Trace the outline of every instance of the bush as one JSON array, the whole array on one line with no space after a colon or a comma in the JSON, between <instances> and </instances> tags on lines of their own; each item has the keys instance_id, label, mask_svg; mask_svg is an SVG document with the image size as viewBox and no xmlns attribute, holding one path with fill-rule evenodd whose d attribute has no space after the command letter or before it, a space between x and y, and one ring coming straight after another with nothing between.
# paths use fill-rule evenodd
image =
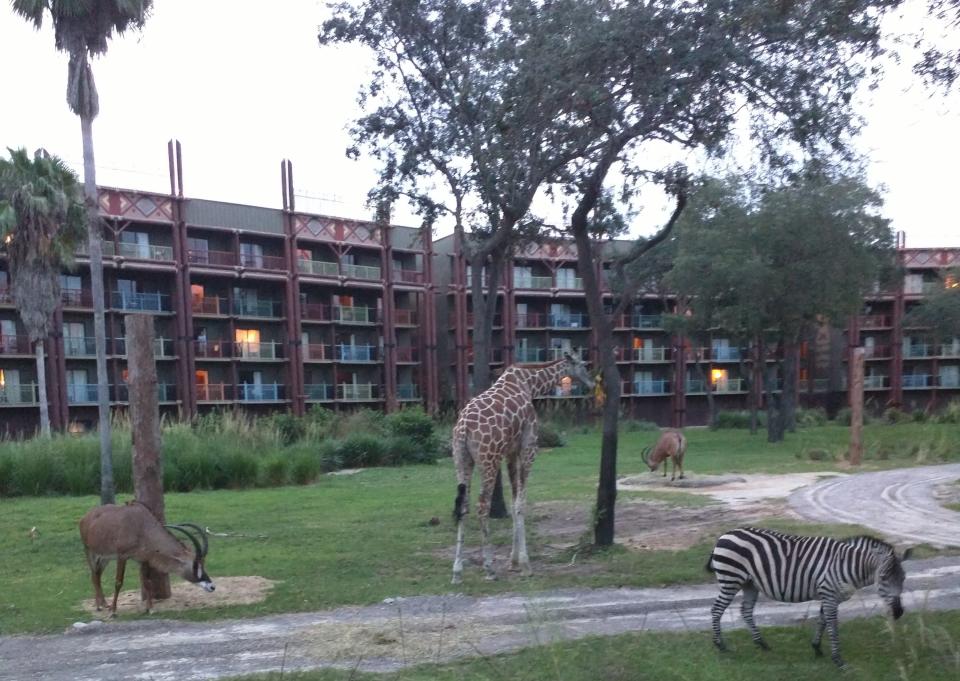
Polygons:
<instances>
[{"instance_id":1,"label":"bush","mask_svg":"<svg viewBox=\"0 0 960 681\"><path fill-rule=\"evenodd\" d=\"M380 437L387 437L386 416L382 412L364 408L337 418L330 433L332 437L341 438L356 434L376 435Z\"/></svg>"},{"instance_id":2,"label":"bush","mask_svg":"<svg viewBox=\"0 0 960 681\"><path fill-rule=\"evenodd\" d=\"M422 445L435 444L434 440L435 426L433 421L420 406L403 409L386 417L386 426L391 435L398 437L407 437Z\"/></svg>"},{"instance_id":3,"label":"bush","mask_svg":"<svg viewBox=\"0 0 960 681\"><path fill-rule=\"evenodd\" d=\"M623 428L625 432L650 432L659 430L659 426L655 423L650 421L630 419L624 422Z\"/></svg>"},{"instance_id":4,"label":"bush","mask_svg":"<svg viewBox=\"0 0 960 681\"><path fill-rule=\"evenodd\" d=\"M311 445L302 444L288 451L289 463L289 475L292 484L303 485L316 481L321 472L321 460L315 447Z\"/></svg>"},{"instance_id":5,"label":"bush","mask_svg":"<svg viewBox=\"0 0 960 681\"><path fill-rule=\"evenodd\" d=\"M306 423L305 419L288 412L283 413L275 413L263 420L274 429L282 445L287 446L292 444L304 438L306 434Z\"/></svg>"},{"instance_id":6,"label":"bush","mask_svg":"<svg viewBox=\"0 0 960 681\"><path fill-rule=\"evenodd\" d=\"M386 442L386 464L391 465L420 464L436 464L436 448L427 449L422 445L412 438L403 436L390 437Z\"/></svg>"},{"instance_id":7,"label":"bush","mask_svg":"<svg viewBox=\"0 0 960 681\"><path fill-rule=\"evenodd\" d=\"M551 448L562 447L566 445L566 441L561 431L552 423L547 422L539 424L538 441L538 447Z\"/></svg>"},{"instance_id":8,"label":"bush","mask_svg":"<svg viewBox=\"0 0 960 681\"><path fill-rule=\"evenodd\" d=\"M833 421L838 425L845 426L850 426L852 419L852 410L848 407L844 407L839 409Z\"/></svg>"},{"instance_id":9,"label":"bush","mask_svg":"<svg viewBox=\"0 0 960 681\"><path fill-rule=\"evenodd\" d=\"M713 428L716 429L748 429L750 426L750 413L747 411L740 411L725 410L717 412ZM758 425L760 414L758 411Z\"/></svg>"},{"instance_id":10,"label":"bush","mask_svg":"<svg viewBox=\"0 0 960 681\"><path fill-rule=\"evenodd\" d=\"M960 400L952 400L934 419L935 423L948 424L960 424Z\"/></svg>"},{"instance_id":11,"label":"bush","mask_svg":"<svg viewBox=\"0 0 960 681\"><path fill-rule=\"evenodd\" d=\"M383 465L387 459L387 448L385 440L379 436L361 432L356 432L339 442L337 450L337 456L344 468L356 468Z\"/></svg>"},{"instance_id":12,"label":"bush","mask_svg":"<svg viewBox=\"0 0 960 681\"><path fill-rule=\"evenodd\" d=\"M825 409L819 408L801 409L797 409L796 414L796 422L798 427L813 427L822 426L827 423L827 417Z\"/></svg>"},{"instance_id":13,"label":"bush","mask_svg":"<svg viewBox=\"0 0 960 681\"><path fill-rule=\"evenodd\" d=\"M883 422L892 425L896 425L909 422L913 419L910 414L895 407L890 407L883 412Z\"/></svg>"}]
</instances>

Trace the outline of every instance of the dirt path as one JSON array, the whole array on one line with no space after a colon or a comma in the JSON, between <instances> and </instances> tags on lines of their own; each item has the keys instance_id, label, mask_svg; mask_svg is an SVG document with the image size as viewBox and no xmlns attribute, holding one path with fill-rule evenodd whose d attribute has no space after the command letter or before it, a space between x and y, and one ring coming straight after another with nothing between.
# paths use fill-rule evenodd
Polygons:
<instances>
[{"instance_id":1,"label":"dirt path","mask_svg":"<svg viewBox=\"0 0 960 681\"><path fill-rule=\"evenodd\" d=\"M960 513L943 507L939 488L960 478L960 463L937 466L927 466L853 475L829 480L801 489L791 495L789 502L792 509L804 517L824 522L839 522L859 524L899 541L928 544L935 547L960 546Z\"/></svg>"},{"instance_id":2,"label":"dirt path","mask_svg":"<svg viewBox=\"0 0 960 681\"><path fill-rule=\"evenodd\" d=\"M385 672L407 665L448 660L467 655L494 654L552 641L647 630L709 630L709 607L716 592L713 585L654 589L561 590L528 595L505 595L477 598L461 595L414 597L373 606L230 621L195 623L161 620L88 626L65 635L0 638L0 680L88 681L139 680L187 681L272 671L335 667ZM907 609L960 609L960 557L943 557L909 562L904 604ZM761 600L757 610L760 625L799 623L816 615L815 604L782 604ZM841 608L843 619L876 614L882 610L876 595L867 589ZM726 627L740 627L738 607L731 607Z\"/></svg>"}]
</instances>

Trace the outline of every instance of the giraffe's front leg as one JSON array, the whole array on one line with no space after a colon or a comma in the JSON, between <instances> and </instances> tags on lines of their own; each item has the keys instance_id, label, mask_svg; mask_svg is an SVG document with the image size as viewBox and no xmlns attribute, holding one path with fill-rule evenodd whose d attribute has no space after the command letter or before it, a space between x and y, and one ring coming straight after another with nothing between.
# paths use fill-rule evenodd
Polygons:
<instances>
[{"instance_id":1,"label":"giraffe's front leg","mask_svg":"<svg viewBox=\"0 0 960 681\"><path fill-rule=\"evenodd\" d=\"M509 457L507 460L507 465L512 494L511 499L512 537L511 551L510 556L509 569L512 571L518 570L520 566L519 561L519 540L517 528L516 516L519 480L517 466L517 461L515 457Z\"/></svg>"}]
</instances>

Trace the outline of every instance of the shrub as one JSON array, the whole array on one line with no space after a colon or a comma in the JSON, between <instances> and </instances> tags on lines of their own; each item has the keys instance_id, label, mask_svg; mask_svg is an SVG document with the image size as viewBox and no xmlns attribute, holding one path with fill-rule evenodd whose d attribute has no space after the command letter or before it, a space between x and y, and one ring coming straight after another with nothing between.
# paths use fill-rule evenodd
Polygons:
<instances>
[{"instance_id":1,"label":"shrub","mask_svg":"<svg viewBox=\"0 0 960 681\"><path fill-rule=\"evenodd\" d=\"M394 465L436 463L436 449L426 449L422 445L412 438L404 436L395 436L388 439L385 444L386 452L386 464Z\"/></svg>"},{"instance_id":2,"label":"shrub","mask_svg":"<svg viewBox=\"0 0 960 681\"><path fill-rule=\"evenodd\" d=\"M321 405L313 405L304 417L304 438L313 442L321 442L333 436L336 420L336 414L331 410Z\"/></svg>"},{"instance_id":3,"label":"shrub","mask_svg":"<svg viewBox=\"0 0 960 681\"><path fill-rule=\"evenodd\" d=\"M843 426L850 426L852 419L852 410L848 407L840 408L834 418L835 424Z\"/></svg>"},{"instance_id":4,"label":"shrub","mask_svg":"<svg viewBox=\"0 0 960 681\"><path fill-rule=\"evenodd\" d=\"M345 417L340 417L335 421L335 425L330 434L335 437L344 437L354 434L363 434L384 437L388 434L385 424L386 416L382 412L364 408L353 412Z\"/></svg>"},{"instance_id":5,"label":"shrub","mask_svg":"<svg viewBox=\"0 0 960 681\"><path fill-rule=\"evenodd\" d=\"M659 430L659 426L655 423L650 421L630 419L624 422L624 426L623 427L625 432L650 432Z\"/></svg>"},{"instance_id":6,"label":"shrub","mask_svg":"<svg viewBox=\"0 0 960 681\"><path fill-rule=\"evenodd\" d=\"M796 414L796 422L798 427L811 427L822 426L827 423L827 417L824 409L818 407L816 408L802 409L797 409Z\"/></svg>"},{"instance_id":7,"label":"shrub","mask_svg":"<svg viewBox=\"0 0 960 681\"><path fill-rule=\"evenodd\" d=\"M908 413L901 410L895 407L890 407L884 411L882 417L884 422L890 424L895 425L909 422L912 420L912 416Z\"/></svg>"},{"instance_id":8,"label":"shrub","mask_svg":"<svg viewBox=\"0 0 960 681\"><path fill-rule=\"evenodd\" d=\"M340 441L337 451L337 456L344 468L356 468L382 465L387 460L387 449L385 440L379 436L361 432L357 432Z\"/></svg>"},{"instance_id":9,"label":"shrub","mask_svg":"<svg viewBox=\"0 0 960 681\"><path fill-rule=\"evenodd\" d=\"M960 424L960 400L952 400L934 419L936 423L947 424Z\"/></svg>"},{"instance_id":10,"label":"shrub","mask_svg":"<svg viewBox=\"0 0 960 681\"><path fill-rule=\"evenodd\" d=\"M281 486L287 483L289 476L289 457L282 453L275 453L261 460L259 468L258 481L258 485L264 487L270 487Z\"/></svg>"},{"instance_id":11,"label":"shrub","mask_svg":"<svg viewBox=\"0 0 960 681\"><path fill-rule=\"evenodd\" d=\"M434 439L435 427L434 422L430 417L420 406L403 409L386 417L386 426L391 435L398 437L406 437L422 445L428 445L437 446Z\"/></svg>"},{"instance_id":12,"label":"shrub","mask_svg":"<svg viewBox=\"0 0 960 681\"><path fill-rule=\"evenodd\" d=\"M746 411L738 411L725 410L717 412L713 427L715 429L745 429L750 427L750 414Z\"/></svg>"},{"instance_id":13,"label":"shrub","mask_svg":"<svg viewBox=\"0 0 960 681\"><path fill-rule=\"evenodd\" d=\"M304 485L316 481L321 472L321 460L314 445L302 444L289 450L288 449L290 480L293 484Z\"/></svg>"},{"instance_id":14,"label":"shrub","mask_svg":"<svg viewBox=\"0 0 960 681\"><path fill-rule=\"evenodd\" d=\"M321 471L327 473L339 470L343 467L342 459L339 457L338 444L334 441L330 440L326 440L318 445L317 455Z\"/></svg>"},{"instance_id":15,"label":"shrub","mask_svg":"<svg viewBox=\"0 0 960 681\"><path fill-rule=\"evenodd\" d=\"M565 438L558 428L552 423L546 422L539 424L538 443L539 447L549 448L562 447L566 445Z\"/></svg>"},{"instance_id":16,"label":"shrub","mask_svg":"<svg viewBox=\"0 0 960 681\"><path fill-rule=\"evenodd\" d=\"M916 409L912 412L911 417L912 421L918 423L927 423L930 419L928 412L924 409Z\"/></svg>"},{"instance_id":17,"label":"shrub","mask_svg":"<svg viewBox=\"0 0 960 681\"><path fill-rule=\"evenodd\" d=\"M287 446L292 444L304 438L306 434L306 423L305 419L288 412L276 413L262 420L274 429L282 445Z\"/></svg>"}]
</instances>

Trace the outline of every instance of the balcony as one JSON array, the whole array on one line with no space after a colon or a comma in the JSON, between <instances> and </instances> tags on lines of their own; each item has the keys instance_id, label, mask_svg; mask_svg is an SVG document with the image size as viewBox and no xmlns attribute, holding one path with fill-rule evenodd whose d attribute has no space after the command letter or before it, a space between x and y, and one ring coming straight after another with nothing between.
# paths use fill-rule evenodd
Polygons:
<instances>
[{"instance_id":1,"label":"balcony","mask_svg":"<svg viewBox=\"0 0 960 681\"><path fill-rule=\"evenodd\" d=\"M308 401L332 401L335 397L336 392L333 384L320 383L316 384L304 384L305 398Z\"/></svg>"},{"instance_id":2,"label":"balcony","mask_svg":"<svg viewBox=\"0 0 960 681\"><path fill-rule=\"evenodd\" d=\"M410 382L409 384L398 384L397 389L397 398L401 401L416 401L420 399L420 395L419 386Z\"/></svg>"},{"instance_id":3,"label":"balcony","mask_svg":"<svg viewBox=\"0 0 960 681\"><path fill-rule=\"evenodd\" d=\"M0 287L0 304L7 305L12 305L12 299L10 291L8 287Z\"/></svg>"},{"instance_id":4,"label":"balcony","mask_svg":"<svg viewBox=\"0 0 960 681\"><path fill-rule=\"evenodd\" d=\"M501 314L495 314L493 318L492 325L495 328L501 327L503 326ZM474 325L474 313L470 312L471 313L467 313L467 324L471 329Z\"/></svg>"},{"instance_id":5,"label":"balcony","mask_svg":"<svg viewBox=\"0 0 960 681\"><path fill-rule=\"evenodd\" d=\"M713 392L716 394L723 394L740 393L745 392L745 383L743 379L739 378L728 378L726 379L720 379L713 384ZM777 388L778 390L780 387L779 382Z\"/></svg>"},{"instance_id":6,"label":"balcony","mask_svg":"<svg viewBox=\"0 0 960 681\"><path fill-rule=\"evenodd\" d=\"M61 301L64 307L69 308L79 308L88 309L93 307L92 295L90 291L85 289L67 288L61 288Z\"/></svg>"},{"instance_id":7,"label":"balcony","mask_svg":"<svg viewBox=\"0 0 960 681\"><path fill-rule=\"evenodd\" d=\"M339 277L339 265L335 262L321 261L311 260L302 258L298 260L298 269L300 273L311 275L327 277Z\"/></svg>"},{"instance_id":8,"label":"balcony","mask_svg":"<svg viewBox=\"0 0 960 681\"><path fill-rule=\"evenodd\" d=\"M828 390L829 380L825 378L821 379L814 379L811 387L811 382L806 379L800 379L798 382L798 392L808 392L812 389L813 392L825 392Z\"/></svg>"},{"instance_id":9,"label":"balcony","mask_svg":"<svg viewBox=\"0 0 960 681\"><path fill-rule=\"evenodd\" d=\"M325 362L333 361L334 357L333 346L328 344L322 344L308 343L303 346L304 350L304 361Z\"/></svg>"},{"instance_id":10,"label":"balcony","mask_svg":"<svg viewBox=\"0 0 960 681\"><path fill-rule=\"evenodd\" d=\"M888 359L892 357L892 347L885 345L875 345L871 346L864 346L864 358L869 360Z\"/></svg>"},{"instance_id":11,"label":"balcony","mask_svg":"<svg viewBox=\"0 0 960 681\"><path fill-rule=\"evenodd\" d=\"M336 385L336 399L347 401L363 401L380 400L381 390L379 384L350 384L344 383Z\"/></svg>"},{"instance_id":12,"label":"balcony","mask_svg":"<svg viewBox=\"0 0 960 681\"><path fill-rule=\"evenodd\" d=\"M117 256L134 259L161 261L174 261L173 248L169 246L121 242L114 245L111 241L103 241L103 256Z\"/></svg>"},{"instance_id":13,"label":"balcony","mask_svg":"<svg viewBox=\"0 0 960 681\"><path fill-rule=\"evenodd\" d=\"M5 385L0 386L0 406L24 406L37 405L39 401L37 384L33 383L29 384Z\"/></svg>"},{"instance_id":14,"label":"balcony","mask_svg":"<svg viewBox=\"0 0 960 681\"><path fill-rule=\"evenodd\" d=\"M24 335L0 335L0 356L7 355L33 355L34 352L28 336Z\"/></svg>"},{"instance_id":15,"label":"balcony","mask_svg":"<svg viewBox=\"0 0 960 681\"><path fill-rule=\"evenodd\" d=\"M233 356L234 343L225 339L199 339L193 341L194 353L196 359L227 359Z\"/></svg>"},{"instance_id":16,"label":"balcony","mask_svg":"<svg viewBox=\"0 0 960 681\"><path fill-rule=\"evenodd\" d=\"M379 322L379 317L377 308L356 306L352 307L342 306L332 306L333 321L348 324L375 324Z\"/></svg>"},{"instance_id":17,"label":"balcony","mask_svg":"<svg viewBox=\"0 0 960 681\"><path fill-rule=\"evenodd\" d=\"M941 373L938 378L938 388L955 389L960 388L960 375L956 374L945 374Z\"/></svg>"},{"instance_id":18,"label":"balcony","mask_svg":"<svg viewBox=\"0 0 960 681\"><path fill-rule=\"evenodd\" d=\"M239 299L233 301L233 313L238 316L247 317L274 318L281 318L283 315L283 309L281 301L269 300L249 300Z\"/></svg>"},{"instance_id":19,"label":"balcony","mask_svg":"<svg viewBox=\"0 0 960 681\"><path fill-rule=\"evenodd\" d=\"M335 347L335 359L342 362L375 362L379 360L379 350L377 346L369 345L354 345L340 344Z\"/></svg>"},{"instance_id":20,"label":"balcony","mask_svg":"<svg viewBox=\"0 0 960 681\"><path fill-rule=\"evenodd\" d=\"M583 280L579 276L572 279L565 277L559 276L557 280L557 288L567 290L583 290Z\"/></svg>"},{"instance_id":21,"label":"balcony","mask_svg":"<svg viewBox=\"0 0 960 681\"><path fill-rule=\"evenodd\" d=\"M864 377L864 390L881 390L889 387L889 377L885 375L869 375Z\"/></svg>"},{"instance_id":22,"label":"balcony","mask_svg":"<svg viewBox=\"0 0 960 681\"><path fill-rule=\"evenodd\" d=\"M518 363L539 363L546 362L548 357L548 348L543 348L520 347L515 350L515 361Z\"/></svg>"},{"instance_id":23,"label":"balcony","mask_svg":"<svg viewBox=\"0 0 960 681\"><path fill-rule=\"evenodd\" d=\"M705 394L706 390L705 383L702 379L687 379L685 389L687 394Z\"/></svg>"},{"instance_id":24,"label":"balcony","mask_svg":"<svg viewBox=\"0 0 960 681\"><path fill-rule=\"evenodd\" d=\"M938 352L938 357L952 358L956 358L960 357L960 343L955 343L948 345L941 345Z\"/></svg>"},{"instance_id":25,"label":"balcony","mask_svg":"<svg viewBox=\"0 0 960 681\"><path fill-rule=\"evenodd\" d=\"M167 312L171 311L170 295L159 293L138 293L115 291L111 293L111 305L113 309L128 311L161 312Z\"/></svg>"},{"instance_id":26,"label":"balcony","mask_svg":"<svg viewBox=\"0 0 960 681\"><path fill-rule=\"evenodd\" d=\"M587 315L576 313L572 314L553 314L547 315L547 325L549 328L570 329L589 329L589 320Z\"/></svg>"},{"instance_id":27,"label":"balcony","mask_svg":"<svg viewBox=\"0 0 960 681\"><path fill-rule=\"evenodd\" d=\"M564 358L565 355L568 351L571 355L578 356L582 361L586 362L589 361L589 352L587 348L573 349L567 350L563 348L550 348L547 353L548 361L556 361Z\"/></svg>"},{"instance_id":28,"label":"balcony","mask_svg":"<svg viewBox=\"0 0 960 681\"><path fill-rule=\"evenodd\" d=\"M256 269L273 270L286 270L286 262L284 256L247 253L241 253L240 258L240 264L244 267Z\"/></svg>"},{"instance_id":29,"label":"balcony","mask_svg":"<svg viewBox=\"0 0 960 681\"><path fill-rule=\"evenodd\" d=\"M212 384L199 384L195 385L198 402L221 402L232 401L232 386L221 383L216 383Z\"/></svg>"},{"instance_id":30,"label":"balcony","mask_svg":"<svg viewBox=\"0 0 960 681\"><path fill-rule=\"evenodd\" d=\"M524 314L517 314L517 328L546 328L548 315L541 313L528 313Z\"/></svg>"},{"instance_id":31,"label":"balcony","mask_svg":"<svg viewBox=\"0 0 960 681\"><path fill-rule=\"evenodd\" d=\"M331 306L319 303L301 303L301 316L303 320L314 321L328 322L332 320Z\"/></svg>"},{"instance_id":32,"label":"balcony","mask_svg":"<svg viewBox=\"0 0 960 681\"><path fill-rule=\"evenodd\" d=\"M68 404L75 405L97 404L98 400L99 386L96 384L67 384L67 396Z\"/></svg>"},{"instance_id":33,"label":"balcony","mask_svg":"<svg viewBox=\"0 0 960 681\"><path fill-rule=\"evenodd\" d=\"M229 306L227 298L214 296L194 296L192 299L192 312L196 315L227 315L229 311Z\"/></svg>"},{"instance_id":34,"label":"balcony","mask_svg":"<svg viewBox=\"0 0 960 681\"><path fill-rule=\"evenodd\" d=\"M631 358L633 362L642 363L647 363L666 362L671 361L671 349L664 347L644 347L642 348L633 348L631 354Z\"/></svg>"},{"instance_id":35,"label":"balcony","mask_svg":"<svg viewBox=\"0 0 960 681\"><path fill-rule=\"evenodd\" d=\"M662 315L652 315L634 314L632 315L621 315L616 322L616 328L654 329L658 329L662 328Z\"/></svg>"},{"instance_id":36,"label":"balcony","mask_svg":"<svg viewBox=\"0 0 960 681\"><path fill-rule=\"evenodd\" d=\"M395 325L402 326L414 326L418 325L418 315L416 310L408 309L398 309L394 311L394 319Z\"/></svg>"},{"instance_id":37,"label":"balcony","mask_svg":"<svg viewBox=\"0 0 960 681\"><path fill-rule=\"evenodd\" d=\"M381 268L377 266L354 265L350 264L343 264L341 268L343 275L350 278L368 280L381 280Z\"/></svg>"},{"instance_id":38,"label":"balcony","mask_svg":"<svg viewBox=\"0 0 960 681\"><path fill-rule=\"evenodd\" d=\"M932 387L934 383L933 376L924 374L904 374L902 378L902 384L904 389L922 389Z\"/></svg>"},{"instance_id":39,"label":"balcony","mask_svg":"<svg viewBox=\"0 0 960 681\"><path fill-rule=\"evenodd\" d=\"M95 337L64 336L64 350L66 357L74 358L79 357L94 357L96 353Z\"/></svg>"},{"instance_id":40,"label":"balcony","mask_svg":"<svg viewBox=\"0 0 960 681\"><path fill-rule=\"evenodd\" d=\"M420 361L418 347L401 346L396 348L396 361L400 363L416 363Z\"/></svg>"},{"instance_id":41,"label":"balcony","mask_svg":"<svg viewBox=\"0 0 960 681\"><path fill-rule=\"evenodd\" d=\"M903 356L905 359L914 358L927 358L932 357L935 353L935 346L927 344L915 344L913 345L904 345L903 350Z\"/></svg>"},{"instance_id":42,"label":"balcony","mask_svg":"<svg viewBox=\"0 0 960 681\"><path fill-rule=\"evenodd\" d=\"M284 399L285 386L277 383L269 384L256 384L244 383L237 386L237 400L243 402L272 402L279 401Z\"/></svg>"},{"instance_id":43,"label":"balcony","mask_svg":"<svg viewBox=\"0 0 960 681\"><path fill-rule=\"evenodd\" d=\"M710 348L709 352L709 356L712 360L717 362L734 361L739 361L741 358L740 348L736 347L720 346Z\"/></svg>"},{"instance_id":44,"label":"balcony","mask_svg":"<svg viewBox=\"0 0 960 681\"><path fill-rule=\"evenodd\" d=\"M631 383L627 382L624 386L624 394L641 395L665 395L670 394L671 386L670 381L665 379L653 379L649 380L636 380Z\"/></svg>"},{"instance_id":45,"label":"balcony","mask_svg":"<svg viewBox=\"0 0 960 681\"><path fill-rule=\"evenodd\" d=\"M565 386L559 385L554 388L554 393L549 397L559 398L582 397L590 395L591 391L582 384L578 382L573 382Z\"/></svg>"},{"instance_id":46,"label":"balcony","mask_svg":"<svg viewBox=\"0 0 960 681\"><path fill-rule=\"evenodd\" d=\"M188 264L205 266L203 265L230 267L238 265L238 259L235 253L230 251L221 251L197 249L189 249L187 253Z\"/></svg>"},{"instance_id":47,"label":"balcony","mask_svg":"<svg viewBox=\"0 0 960 681\"><path fill-rule=\"evenodd\" d=\"M503 353L502 349L490 349L490 364L498 364L503 363ZM467 349L467 362L470 363L474 362L474 352L472 347ZM515 359L515 361L521 361Z\"/></svg>"},{"instance_id":48,"label":"balcony","mask_svg":"<svg viewBox=\"0 0 960 681\"><path fill-rule=\"evenodd\" d=\"M873 329L890 328L892 325L891 317L884 315L861 315L859 318L859 325L861 329Z\"/></svg>"},{"instance_id":49,"label":"balcony","mask_svg":"<svg viewBox=\"0 0 960 681\"><path fill-rule=\"evenodd\" d=\"M175 402L177 401L175 384L159 383L157 386L159 402L164 403ZM121 402L129 402L129 387L127 383L116 386L115 390L114 401Z\"/></svg>"},{"instance_id":50,"label":"balcony","mask_svg":"<svg viewBox=\"0 0 960 681\"><path fill-rule=\"evenodd\" d=\"M413 284L424 284L426 280L424 272L416 270L402 269L394 269L393 274L393 280L397 282Z\"/></svg>"},{"instance_id":51,"label":"balcony","mask_svg":"<svg viewBox=\"0 0 960 681\"><path fill-rule=\"evenodd\" d=\"M174 340L160 337L154 339L154 357L160 359L175 358ZM112 354L119 356L126 356L126 338L113 339L112 348ZM69 339L65 338L65 345L68 340L81 340L93 347L94 338L90 338L78 339L80 338ZM84 354L90 355L95 354L94 352L88 352ZM69 350L66 354L70 355Z\"/></svg>"},{"instance_id":52,"label":"balcony","mask_svg":"<svg viewBox=\"0 0 960 681\"><path fill-rule=\"evenodd\" d=\"M529 289L538 290L551 289L553 286L553 278L550 276L524 276L515 274L514 279L514 288L519 289Z\"/></svg>"},{"instance_id":53,"label":"balcony","mask_svg":"<svg viewBox=\"0 0 960 681\"><path fill-rule=\"evenodd\" d=\"M235 342L234 356L241 360L270 360L281 359L283 356L283 343L274 341L257 341L252 342Z\"/></svg>"}]
</instances>

